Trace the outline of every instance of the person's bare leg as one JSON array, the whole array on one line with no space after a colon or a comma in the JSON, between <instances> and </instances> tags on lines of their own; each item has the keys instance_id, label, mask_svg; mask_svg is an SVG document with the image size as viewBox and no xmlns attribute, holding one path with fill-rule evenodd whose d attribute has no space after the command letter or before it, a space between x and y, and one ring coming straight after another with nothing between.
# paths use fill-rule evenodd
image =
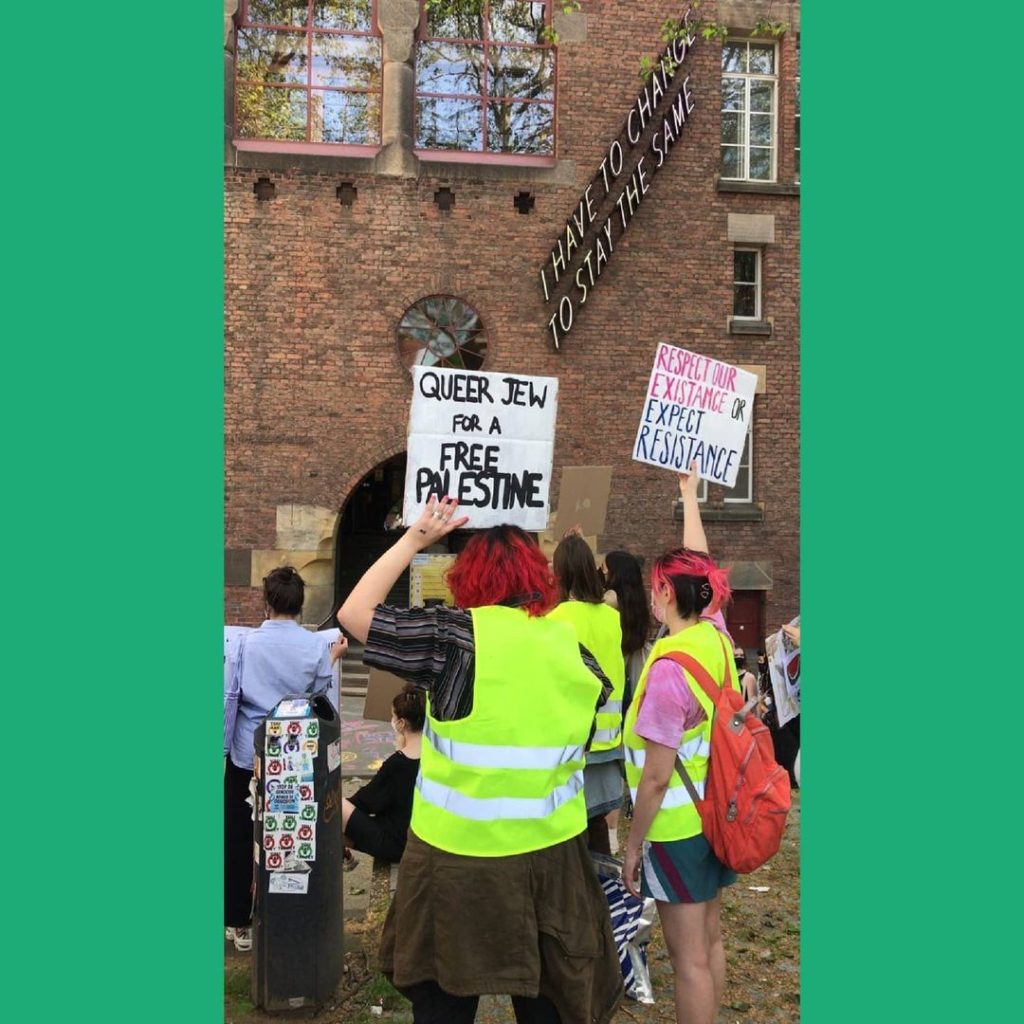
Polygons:
<instances>
[{"instance_id":1,"label":"person's bare leg","mask_svg":"<svg viewBox=\"0 0 1024 1024\"><path fill-rule=\"evenodd\" d=\"M725 982L726 964L720 921L721 900L719 893L713 900L704 905L708 908L706 921L707 927L707 938L710 962L714 984L716 1013L723 999Z\"/></svg>"},{"instance_id":2,"label":"person's bare leg","mask_svg":"<svg viewBox=\"0 0 1024 1024\"><path fill-rule=\"evenodd\" d=\"M673 968L675 1005L677 1024L715 1024L717 1008L714 978L708 946L708 903L684 904L670 904L658 901L657 905L667 948Z\"/></svg>"},{"instance_id":3,"label":"person's bare leg","mask_svg":"<svg viewBox=\"0 0 1024 1024\"><path fill-rule=\"evenodd\" d=\"M350 817L355 808L354 804L347 798L342 798L342 831L344 832L346 828Z\"/></svg>"}]
</instances>

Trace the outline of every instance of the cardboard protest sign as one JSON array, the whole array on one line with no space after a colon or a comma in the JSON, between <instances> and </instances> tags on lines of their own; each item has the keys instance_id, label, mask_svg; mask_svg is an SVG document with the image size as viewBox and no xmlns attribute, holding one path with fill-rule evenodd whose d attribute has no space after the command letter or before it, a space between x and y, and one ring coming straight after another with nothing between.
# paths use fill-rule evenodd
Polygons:
<instances>
[{"instance_id":1,"label":"cardboard protest sign","mask_svg":"<svg viewBox=\"0 0 1024 1024\"><path fill-rule=\"evenodd\" d=\"M393 700L405 686L405 681L391 673L375 668L370 668L363 714L364 720L390 722Z\"/></svg>"},{"instance_id":2,"label":"cardboard protest sign","mask_svg":"<svg viewBox=\"0 0 1024 1024\"><path fill-rule=\"evenodd\" d=\"M485 528L507 522L535 532L547 526L558 386L557 378L466 371L417 366L413 367L413 396L410 413L403 521L409 525L420 515L430 496L458 498L458 516L469 515L468 528Z\"/></svg>"},{"instance_id":3,"label":"cardboard protest sign","mask_svg":"<svg viewBox=\"0 0 1024 1024\"><path fill-rule=\"evenodd\" d=\"M735 485L746 436L752 416L757 375L738 367L661 342L657 349L632 456L634 460L680 472L688 472L692 461L696 461L700 478L730 487Z\"/></svg>"},{"instance_id":4,"label":"cardboard protest sign","mask_svg":"<svg viewBox=\"0 0 1024 1024\"><path fill-rule=\"evenodd\" d=\"M550 531L559 538L569 529L578 524L584 536L597 536L604 532L608 500L611 488L612 466L585 466L581 467L563 467L557 513Z\"/></svg>"}]
</instances>

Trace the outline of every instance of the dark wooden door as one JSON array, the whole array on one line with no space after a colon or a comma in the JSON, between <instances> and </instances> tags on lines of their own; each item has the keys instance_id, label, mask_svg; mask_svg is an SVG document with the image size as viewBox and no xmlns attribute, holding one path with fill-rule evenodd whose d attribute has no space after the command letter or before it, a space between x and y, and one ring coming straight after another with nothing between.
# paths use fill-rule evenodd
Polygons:
<instances>
[{"instance_id":1,"label":"dark wooden door","mask_svg":"<svg viewBox=\"0 0 1024 1024\"><path fill-rule=\"evenodd\" d=\"M734 591L725 615L728 629L735 643L739 644L748 654L748 664L752 661L755 651L764 646L764 591Z\"/></svg>"}]
</instances>

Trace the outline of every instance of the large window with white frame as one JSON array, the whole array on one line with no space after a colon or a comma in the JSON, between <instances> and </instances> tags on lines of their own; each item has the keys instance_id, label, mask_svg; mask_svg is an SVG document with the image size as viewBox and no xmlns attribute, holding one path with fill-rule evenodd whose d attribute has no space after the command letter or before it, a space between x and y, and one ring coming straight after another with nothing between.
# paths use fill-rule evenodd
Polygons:
<instances>
[{"instance_id":1,"label":"large window with white frame","mask_svg":"<svg viewBox=\"0 0 1024 1024\"><path fill-rule=\"evenodd\" d=\"M734 251L733 262L733 319L762 320L762 256L760 248L737 247Z\"/></svg>"},{"instance_id":2,"label":"large window with white frame","mask_svg":"<svg viewBox=\"0 0 1024 1024\"><path fill-rule=\"evenodd\" d=\"M725 490L724 503L749 504L753 502L752 477L753 422L750 427L747 433L744 446L739 465L739 469L735 485L732 489ZM698 490L698 501L705 504L708 499L708 483L706 479L701 479Z\"/></svg>"},{"instance_id":3,"label":"large window with white frame","mask_svg":"<svg viewBox=\"0 0 1024 1024\"><path fill-rule=\"evenodd\" d=\"M722 55L721 164L721 178L730 180L775 181L777 161L776 128L778 79L777 74L777 48L774 42L729 39L723 44Z\"/></svg>"}]
</instances>

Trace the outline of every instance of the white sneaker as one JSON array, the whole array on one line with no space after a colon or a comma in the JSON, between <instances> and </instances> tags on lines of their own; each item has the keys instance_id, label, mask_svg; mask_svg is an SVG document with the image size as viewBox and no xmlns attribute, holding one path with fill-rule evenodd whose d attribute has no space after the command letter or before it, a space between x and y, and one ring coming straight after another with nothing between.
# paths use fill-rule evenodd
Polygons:
<instances>
[{"instance_id":1,"label":"white sneaker","mask_svg":"<svg viewBox=\"0 0 1024 1024\"><path fill-rule=\"evenodd\" d=\"M243 952L251 950L252 946L252 935L251 928L236 928L234 931L233 942L237 951Z\"/></svg>"},{"instance_id":2,"label":"white sneaker","mask_svg":"<svg viewBox=\"0 0 1024 1024\"><path fill-rule=\"evenodd\" d=\"M233 941L235 936L235 929L232 927L227 927L225 930L225 941Z\"/></svg>"}]
</instances>

